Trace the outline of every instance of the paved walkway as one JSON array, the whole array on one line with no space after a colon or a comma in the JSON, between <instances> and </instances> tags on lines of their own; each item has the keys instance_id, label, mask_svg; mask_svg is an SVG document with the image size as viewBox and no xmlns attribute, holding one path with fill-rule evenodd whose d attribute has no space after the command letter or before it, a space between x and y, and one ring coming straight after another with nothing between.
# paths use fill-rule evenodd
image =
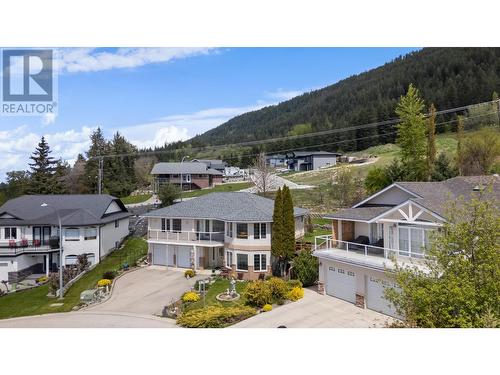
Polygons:
<instances>
[{"instance_id":1,"label":"paved walkway","mask_svg":"<svg viewBox=\"0 0 500 375\"><path fill-rule=\"evenodd\" d=\"M308 185L303 185L293 182L275 174L271 174L266 182L266 191L275 191L282 187L286 185L292 190L305 189L309 189L314 188L314 186ZM258 191L263 190L260 186L261 183L259 181L257 171L255 174L250 176L251 180L253 181L256 186L241 190L240 191L244 192L257 193Z\"/></svg>"},{"instance_id":2,"label":"paved walkway","mask_svg":"<svg viewBox=\"0 0 500 375\"><path fill-rule=\"evenodd\" d=\"M287 304L276 308L270 312L262 313L237 324L231 327L238 328L276 328L281 325L291 328L360 328L383 327L385 322L390 319L389 317L371 310L359 308L350 303L330 296L318 294L315 290L305 289L304 298L296 302Z\"/></svg>"}]
</instances>

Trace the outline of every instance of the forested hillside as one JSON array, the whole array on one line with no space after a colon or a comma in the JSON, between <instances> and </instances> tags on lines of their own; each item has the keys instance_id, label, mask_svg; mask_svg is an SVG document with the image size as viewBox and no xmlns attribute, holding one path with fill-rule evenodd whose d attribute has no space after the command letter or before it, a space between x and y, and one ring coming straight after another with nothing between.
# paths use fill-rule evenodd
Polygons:
<instances>
[{"instance_id":1,"label":"forested hillside","mask_svg":"<svg viewBox=\"0 0 500 375\"><path fill-rule=\"evenodd\" d=\"M394 118L397 100L405 93L410 83L414 84L420 91L427 105L434 103L438 110L491 100L492 93L500 90L500 48L426 48L397 59L380 67L358 75L350 77L335 84L300 96L282 103L238 116L219 126L182 144L173 144L166 148L195 147L236 143L324 130L345 128ZM363 149L378 144L394 142L393 125L385 125L377 128L362 129L347 131L337 134L269 144L264 147L267 151L323 144L322 149L350 151ZM438 132L447 129L438 127ZM444 120L438 116L437 122Z\"/></svg>"}]
</instances>

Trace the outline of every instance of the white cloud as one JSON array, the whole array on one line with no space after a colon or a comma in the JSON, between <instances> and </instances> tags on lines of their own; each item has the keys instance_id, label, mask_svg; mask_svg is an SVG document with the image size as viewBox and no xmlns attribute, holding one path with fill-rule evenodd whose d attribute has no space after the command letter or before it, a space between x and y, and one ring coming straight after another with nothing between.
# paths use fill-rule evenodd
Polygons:
<instances>
[{"instance_id":1,"label":"white cloud","mask_svg":"<svg viewBox=\"0 0 500 375\"><path fill-rule=\"evenodd\" d=\"M67 72L71 73L80 72L91 72L123 68L133 68L149 64L164 62L200 55L205 55L215 50L211 48L120 48L112 50L104 50L89 48L73 48L59 50L59 59L55 62L59 72Z\"/></svg>"},{"instance_id":2,"label":"white cloud","mask_svg":"<svg viewBox=\"0 0 500 375\"><path fill-rule=\"evenodd\" d=\"M56 114L54 113L47 113L43 115L41 120L42 124L42 125L46 125L53 124L54 123L56 118Z\"/></svg>"},{"instance_id":3,"label":"white cloud","mask_svg":"<svg viewBox=\"0 0 500 375\"><path fill-rule=\"evenodd\" d=\"M304 91L298 90L286 90L279 88L281 89L275 90L277 91L268 92L267 95L270 99L275 100L279 102L285 101L291 99L304 93Z\"/></svg>"}]
</instances>

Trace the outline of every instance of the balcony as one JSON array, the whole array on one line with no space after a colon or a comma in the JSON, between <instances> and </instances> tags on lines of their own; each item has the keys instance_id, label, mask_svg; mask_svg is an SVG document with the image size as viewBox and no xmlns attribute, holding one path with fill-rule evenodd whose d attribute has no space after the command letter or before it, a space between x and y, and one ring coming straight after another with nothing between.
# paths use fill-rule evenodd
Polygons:
<instances>
[{"instance_id":1,"label":"balcony","mask_svg":"<svg viewBox=\"0 0 500 375\"><path fill-rule=\"evenodd\" d=\"M423 247L418 251L412 251L382 247L366 244L362 244L353 242L343 241L333 239L331 235L324 235L315 237L314 251L316 255L327 258L331 258L335 260L343 260L370 266L374 266L383 268L387 266L394 266L394 260L404 263L408 263L423 264L423 261L426 257Z\"/></svg>"},{"instance_id":2,"label":"balcony","mask_svg":"<svg viewBox=\"0 0 500 375\"><path fill-rule=\"evenodd\" d=\"M0 242L0 255L15 255L25 253L37 253L51 250L59 248L59 238L55 237L50 239L48 243L44 243L40 240L28 240L24 239L18 240L7 240L4 242Z\"/></svg>"},{"instance_id":3,"label":"balcony","mask_svg":"<svg viewBox=\"0 0 500 375\"><path fill-rule=\"evenodd\" d=\"M211 232L189 231L164 231L156 229L148 229L148 240L150 241L171 244L197 245L206 246L223 246L224 242L224 232Z\"/></svg>"}]
</instances>

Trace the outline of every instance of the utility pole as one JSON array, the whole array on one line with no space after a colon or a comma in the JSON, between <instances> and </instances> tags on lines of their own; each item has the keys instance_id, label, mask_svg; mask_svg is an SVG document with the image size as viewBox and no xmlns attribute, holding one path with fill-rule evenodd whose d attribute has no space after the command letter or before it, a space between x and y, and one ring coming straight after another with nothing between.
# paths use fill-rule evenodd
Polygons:
<instances>
[{"instance_id":1,"label":"utility pole","mask_svg":"<svg viewBox=\"0 0 500 375\"><path fill-rule=\"evenodd\" d=\"M99 159L98 182L98 194L101 195L102 193L102 188L103 170L103 157L101 156L100 155L98 161Z\"/></svg>"}]
</instances>

